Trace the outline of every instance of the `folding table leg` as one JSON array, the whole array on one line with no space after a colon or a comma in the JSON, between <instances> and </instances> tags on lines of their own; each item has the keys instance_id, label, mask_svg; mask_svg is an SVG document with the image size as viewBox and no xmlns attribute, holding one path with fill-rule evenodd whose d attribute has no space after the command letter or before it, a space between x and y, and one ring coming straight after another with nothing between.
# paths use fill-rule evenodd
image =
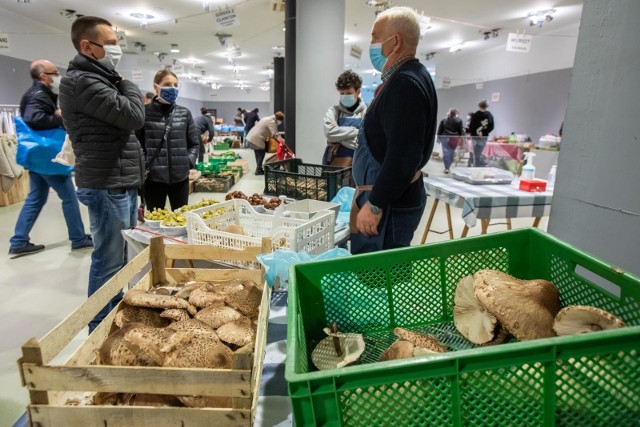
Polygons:
<instances>
[{"instance_id":1,"label":"folding table leg","mask_svg":"<svg viewBox=\"0 0 640 427\"><path fill-rule=\"evenodd\" d=\"M435 212L439 202L439 199L435 198L434 201L428 220L426 227L421 240L421 244L424 244L426 240L429 231L434 218Z\"/></svg>"},{"instance_id":2,"label":"folding table leg","mask_svg":"<svg viewBox=\"0 0 640 427\"><path fill-rule=\"evenodd\" d=\"M481 233L482 235L486 235L487 233L487 231L490 221L489 219L481 219L481 223L482 229Z\"/></svg>"},{"instance_id":3,"label":"folding table leg","mask_svg":"<svg viewBox=\"0 0 640 427\"><path fill-rule=\"evenodd\" d=\"M466 237L469 230L469 228L466 224L463 229L463 231L461 235L461 238L465 238Z\"/></svg>"},{"instance_id":4,"label":"folding table leg","mask_svg":"<svg viewBox=\"0 0 640 427\"><path fill-rule=\"evenodd\" d=\"M511 220L512 219L508 218L506 220L507 225L507 229L510 230L512 230L512 227Z\"/></svg>"},{"instance_id":5,"label":"folding table leg","mask_svg":"<svg viewBox=\"0 0 640 427\"><path fill-rule=\"evenodd\" d=\"M537 228L539 226L541 219L541 217L535 217L534 220L532 227Z\"/></svg>"},{"instance_id":6,"label":"folding table leg","mask_svg":"<svg viewBox=\"0 0 640 427\"><path fill-rule=\"evenodd\" d=\"M448 203L445 203L446 213L448 225L448 229L450 240L454 240L452 223L451 217L450 206Z\"/></svg>"}]
</instances>

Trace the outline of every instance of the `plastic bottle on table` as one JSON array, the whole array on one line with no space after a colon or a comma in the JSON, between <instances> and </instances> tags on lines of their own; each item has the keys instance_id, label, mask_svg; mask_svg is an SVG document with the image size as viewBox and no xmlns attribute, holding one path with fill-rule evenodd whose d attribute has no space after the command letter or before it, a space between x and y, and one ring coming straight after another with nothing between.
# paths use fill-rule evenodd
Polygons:
<instances>
[{"instance_id":1,"label":"plastic bottle on table","mask_svg":"<svg viewBox=\"0 0 640 427\"><path fill-rule=\"evenodd\" d=\"M515 132L511 132L510 137L509 135L508 142L511 144L515 144L517 142L517 138Z\"/></svg>"},{"instance_id":2,"label":"plastic bottle on table","mask_svg":"<svg viewBox=\"0 0 640 427\"><path fill-rule=\"evenodd\" d=\"M524 155L526 164L523 166L522 171L520 178L522 180L533 180L535 177L535 167L533 164L533 157L537 154L530 152L526 152L522 154Z\"/></svg>"},{"instance_id":3,"label":"plastic bottle on table","mask_svg":"<svg viewBox=\"0 0 640 427\"><path fill-rule=\"evenodd\" d=\"M547 185L550 186L554 186L555 182L556 176L557 165L554 165L552 166L547 178Z\"/></svg>"}]
</instances>

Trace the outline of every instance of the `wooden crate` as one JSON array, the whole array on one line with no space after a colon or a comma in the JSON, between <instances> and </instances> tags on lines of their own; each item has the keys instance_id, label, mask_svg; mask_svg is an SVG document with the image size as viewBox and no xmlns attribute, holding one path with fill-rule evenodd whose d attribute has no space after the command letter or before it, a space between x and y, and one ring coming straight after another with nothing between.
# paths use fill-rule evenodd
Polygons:
<instances>
[{"instance_id":1,"label":"wooden crate","mask_svg":"<svg viewBox=\"0 0 640 427\"><path fill-rule=\"evenodd\" d=\"M30 184L29 174L27 170L25 170L20 177L15 181L7 193L0 189L0 207L9 206L16 203L24 201L29 193L30 187L29 182Z\"/></svg>"},{"instance_id":2,"label":"wooden crate","mask_svg":"<svg viewBox=\"0 0 640 427\"><path fill-rule=\"evenodd\" d=\"M269 241L263 240L263 247L251 247L241 251L228 250L204 245L164 245L160 237L152 239L151 245L138 255L76 310L41 339L32 338L22 347L23 355L18 361L23 384L30 392L30 404L27 410L31 426L134 426L139 427L178 426L252 426L256 410L266 342L266 329L271 291L268 286L264 287L260 310L255 347L234 353L233 369L133 367L94 365L95 351L110 334L118 305L64 364L54 366L51 362L89 322L111 298L128 285L135 276L150 265L150 269L134 287L145 290L160 283L180 283L191 279L210 280L248 279L263 284L263 270L172 268L174 260L187 260L254 261L257 254L271 250ZM128 406L69 406L69 399L77 399L88 392L146 393L157 394L222 396L233 398L233 408L140 407Z\"/></svg>"}]
</instances>

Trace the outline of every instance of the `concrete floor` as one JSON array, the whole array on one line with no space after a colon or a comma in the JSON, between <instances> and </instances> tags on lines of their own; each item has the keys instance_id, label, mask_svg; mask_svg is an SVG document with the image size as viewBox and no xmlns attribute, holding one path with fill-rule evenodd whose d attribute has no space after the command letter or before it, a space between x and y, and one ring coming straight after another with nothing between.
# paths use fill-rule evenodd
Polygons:
<instances>
[{"instance_id":1,"label":"concrete floor","mask_svg":"<svg viewBox=\"0 0 640 427\"><path fill-rule=\"evenodd\" d=\"M53 191L30 236L33 243L47 245L44 252L11 260L8 255L9 239L13 234L14 228L22 203L0 208L0 252L5 254L0 261L0 293L6 296L0 300L0 310L2 321L0 325L0 392L0 426L11 426L24 412L29 399L28 391L21 386L16 360L21 356L21 347L30 337L41 338L82 303L86 298L88 272L90 264L90 250L71 251L59 198ZM264 190L264 177L250 173L232 188L250 194ZM455 238L459 237L464 226L460 209L451 208ZM416 246L420 241L433 200L429 198L426 210L412 243ZM447 226L444 208L440 205L432 227L437 230L445 230ZM86 330L81 332L56 361L63 362L65 358L86 336ZM432 176L443 175L443 164L437 161L430 161L424 170ZM205 197L224 201L224 193L195 193L190 196L190 204ZM251 172L256 168L252 150L238 150L242 157L250 160ZM512 221L514 228L529 227L533 220L528 218L519 218ZM447 240L449 235L429 233L427 243ZM87 209L81 204L81 209L87 232L89 223ZM469 231L469 236L480 235L480 222ZM503 231L507 228L503 225L489 226L489 232ZM543 218L539 228L546 230L548 218Z\"/></svg>"}]
</instances>

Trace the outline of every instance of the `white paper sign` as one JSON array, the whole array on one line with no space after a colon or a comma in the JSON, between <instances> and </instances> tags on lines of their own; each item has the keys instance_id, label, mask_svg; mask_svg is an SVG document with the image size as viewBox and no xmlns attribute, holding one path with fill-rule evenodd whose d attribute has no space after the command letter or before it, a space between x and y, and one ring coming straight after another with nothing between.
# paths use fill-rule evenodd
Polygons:
<instances>
[{"instance_id":1,"label":"white paper sign","mask_svg":"<svg viewBox=\"0 0 640 427\"><path fill-rule=\"evenodd\" d=\"M491 100L491 101L495 103L495 102L499 102L501 97L501 93L499 92L494 92L496 93L492 93Z\"/></svg>"},{"instance_id":2,"label":"white paper sign","mask_svg":"<svg viewBox=\"0 0 640 427\"><path fill-rule=\"evenodd\" d=\"M355 58L360 59L362 54L362 49L359 47L355 45L352 45L350 49L350 56L354 57Z\"/></svg>"},{"instance_id":3,"label":"white paper sign","mask_svg":"<svg viewBox=\"0 0 640 427\"><path fill-rule=\"evenodd\" d=\"M0 53L10 52L10 47L8 34L4 33L0 33Z\"/></svg>"},{"instance_id":4,"label":"white paper sign","mask_svg":"<svg viewBox=\"0 0 640 427\"><path fill-rule=\"evenodd\" d=\"M144 80L143 75L143 71L140 69L135 69L133 70L132 71L132 81L135 82L140 82Z\"/></svg>"},{"instance_id":5,"label":"white paper sign","mask_svg":"<svg viewBox=\"0 0 640 427\"><path fill-rule=\"evenodd\" d=\"M226 8L215 13L216 19L216 24L219 29L233 27L239 25L239 19L236 13L235 8Z\"/></svg>"},{"instance_id":6,"label":"white paper sign","mask_svg":"<svg viewBox=\"0 0 640 427\"><path fill-rule=\"evenodd\" d=\"M506 51L519 52L524 53L528 53L530 50L532 39L533 38L531 35L527 35L514 33L509 33L506 47Z\"/></svg>"},{"instance_id":7,"label":"white paper sign","mask_svg":"<svg viewBox=\"0 0 640 427\"><path fill-rule=\"evenodd\" d=\"M476 85L475 85L477 90L479 90L483 89L483 83L476 83Z\"/></svg>"},{"instance_id":8,"label":"white paper sign","mask_svg":"<svg viewBox=\"0 0 640 427\"><path fill-rule=\"evenodd\" d=\"M446 77L444 77L442 81L442 87L445 88L449 88L451 84L451 82L450 78Z\"/></svg>"},{"instance_id":9,"label":"white paper sign","mask_svg":"<svg viewBox=\"0 0 640 427\"><path fill-rule=\"evenodd\" d=\"M124 50L126 50L128 47L125 31L118 31L117 34L118 41L118 45Z\"/></svg>"},{"instance_id":10,"label":"white paper sign","mask_svg":"<svg viewBox=\"0 0 640 427\"><path fill-rule=\"evenodd\" d=\"M174 73L177 74L184 74L184 65L180 63L175 63L172 68Z\"/></svg>"}]
</instances>

